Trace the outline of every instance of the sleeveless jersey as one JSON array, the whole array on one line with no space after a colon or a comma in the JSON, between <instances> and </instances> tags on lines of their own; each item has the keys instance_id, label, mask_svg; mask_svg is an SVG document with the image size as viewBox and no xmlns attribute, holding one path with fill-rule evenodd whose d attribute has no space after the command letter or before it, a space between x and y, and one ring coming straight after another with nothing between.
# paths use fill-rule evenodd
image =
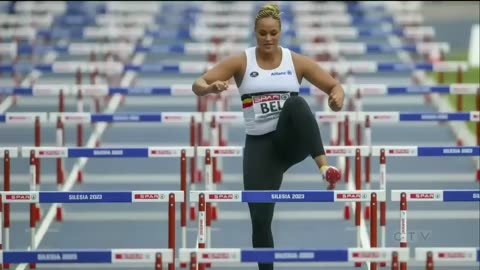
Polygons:
<instances>
[{"instance_id":1,"label":"sleeveless jersey","mask_svg":"<svg viewBox=\"0 0 480 270\"><path fill-rule=\"evenodd\" d=\"M281 47L282 53L282 59L281 63L277 68L270 70L265 70L259 67L256 60L256 56L255 47L250 47L245 50L247 60L247 64L241 85L239 87L239 92L241 96L243 112L247 134L252 135L260 135L268 133L276 129L278 118L285 102L291 95L298 95L300 85L297 78L291 54L289 49Z\"/></svg>"}]
</instances>

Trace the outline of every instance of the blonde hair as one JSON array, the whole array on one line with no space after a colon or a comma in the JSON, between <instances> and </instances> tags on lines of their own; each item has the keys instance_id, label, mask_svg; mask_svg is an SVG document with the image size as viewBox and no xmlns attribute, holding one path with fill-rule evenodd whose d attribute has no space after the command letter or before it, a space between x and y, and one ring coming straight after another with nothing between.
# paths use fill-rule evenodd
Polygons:
<instances>
[{"instance_id":1,"label":"blonde hair","mask_svg":"<svg viewBox=\"0 0 480 270\"><path fill-rule=\"evenodd\" d=\"M276 4L266 4L259 10L255 19L255 29L259 19L270 17L278 21L279 22L280 30L281 28L281 21L280 14L281 14L279 6Z\"/></svg>"}]
</instances>

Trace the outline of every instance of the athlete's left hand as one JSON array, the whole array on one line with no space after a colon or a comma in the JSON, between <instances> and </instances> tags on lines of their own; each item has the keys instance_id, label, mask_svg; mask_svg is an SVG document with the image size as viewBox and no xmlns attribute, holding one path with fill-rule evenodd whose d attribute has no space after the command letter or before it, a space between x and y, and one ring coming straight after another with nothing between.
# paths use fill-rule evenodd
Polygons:
<instances>
[{"instance_id":1,"label":"athlete's left hand","mask_svg":"<svg viewBox=\"0 0 480 270\"><path fill-rule=\"evenodd\" d=\"M339 111L342 109L344 101L344 91L341 86L335 86L330 93L328 100L329 107L334 111Z\"/></svg>"}]
</instances>

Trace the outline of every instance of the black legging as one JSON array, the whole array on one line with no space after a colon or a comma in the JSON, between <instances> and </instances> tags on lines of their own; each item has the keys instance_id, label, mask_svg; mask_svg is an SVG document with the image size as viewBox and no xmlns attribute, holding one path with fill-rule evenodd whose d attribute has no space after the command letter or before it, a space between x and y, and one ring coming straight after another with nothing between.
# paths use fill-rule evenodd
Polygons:
<instances>
[{"instance_id":1,"label":"black legging","mask_svg":"<svg viewBox=\"0 0 480 270\"><path fill-rule=\"evenodd\" d=\"M282 183L284 172L293 165L303 160L309 155L313 158L325 154L318 125L313 114L305 100L301 97L297 96L291 96L285 103L279 118L276 130L267 134L258 136L247 135L244 151L243 166L244 190L279 190ZM252 240L254 248L273 248L274 244L271 227L275 203L249 203L250 214L252 225ZM259 270L273 270L273 264L269 263L259 264Z\"/></svg>"}]
</instances>

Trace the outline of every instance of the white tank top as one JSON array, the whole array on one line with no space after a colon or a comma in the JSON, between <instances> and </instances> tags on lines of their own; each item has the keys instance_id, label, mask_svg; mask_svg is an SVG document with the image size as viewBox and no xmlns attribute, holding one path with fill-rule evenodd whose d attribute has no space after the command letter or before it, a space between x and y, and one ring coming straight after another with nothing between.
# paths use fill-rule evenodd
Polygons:
<instances>
[{"instance_id":1,"label":"white tank top","mask_svg":"<svg viewBox=\"0 0 480 270\"><path fill-rule=\"evenodd\" d=\"M245 50L247 61L246 70L241 84L239 87L239 92L241 96L243 112L247 134L252 135L260 135L268 133L275 130L281 110L286 99L292 95L298 94L300 85L297 78L291 54L289 49L281 47L282 51L282 59L281 63L277 68L270 70L265 70L259 67L256 60L256 47L250 47Z\"/></svg>"}]
</instances>

